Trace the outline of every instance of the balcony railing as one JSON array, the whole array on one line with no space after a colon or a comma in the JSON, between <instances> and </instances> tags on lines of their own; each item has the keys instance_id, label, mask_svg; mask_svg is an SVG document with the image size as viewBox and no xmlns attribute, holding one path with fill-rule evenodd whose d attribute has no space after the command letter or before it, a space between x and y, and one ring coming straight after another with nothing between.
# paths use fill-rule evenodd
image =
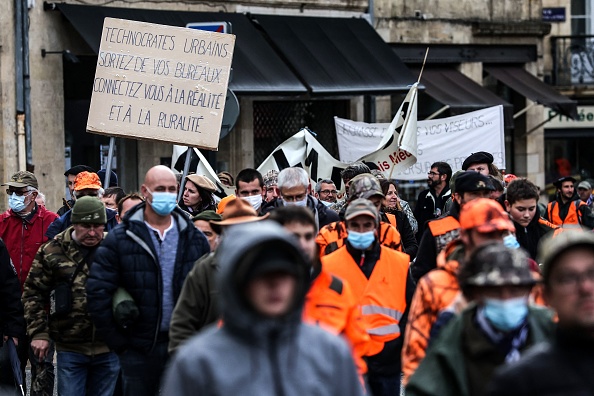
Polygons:
<instances>
[{"instance_id":1,"label":"balcony railing","mask_svg":"<svg viewBox=\"0 0 594 396\"><path fill-rule=\"evenodd\" d=\"M553 69L553 84L557 86L575 87L582 86L594 86L594 36L590 35L585 36L556 36L551 38L552 42L551 48L553 57L554 68Z\"/></svg>"}]
</instances>

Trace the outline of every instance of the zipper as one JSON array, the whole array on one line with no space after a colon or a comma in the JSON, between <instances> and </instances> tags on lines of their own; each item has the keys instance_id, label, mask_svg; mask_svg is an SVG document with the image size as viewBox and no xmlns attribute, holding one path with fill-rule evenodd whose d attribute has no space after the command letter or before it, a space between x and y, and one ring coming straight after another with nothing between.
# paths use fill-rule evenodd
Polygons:
<instances>
[{"instance_id":1,"label":"zipper","mask_svg":"<svg viewBox=\"0 0 594 396\"><path fill-rule=\"evenodd\" d=\"M281 371L279 366L278 355L278 342L279 334L276 330L270 333L270 339L269 358L271 366L275 392L275 396L284 396L285 394L282 383L281 379Z\"/></svg>"},{"instance_id":2,"label":"zipper","mask_svg":"<svg viewBox=\"0 0 594 396\"><path fill-rule=\"evenodd\" d=\"M157 290L159 302L158 309L158 313L154 336L153 341L150 352L152 352L157 342L161 319L162 319L162 279L160 267L157 259L150 248L147 243L131 231L127 229L126 233L129 237L139 244L143 249L149 253L153 260L157 268L157 274L158 280L157 285L158 289Z\"/></svg>"}]
</instances>

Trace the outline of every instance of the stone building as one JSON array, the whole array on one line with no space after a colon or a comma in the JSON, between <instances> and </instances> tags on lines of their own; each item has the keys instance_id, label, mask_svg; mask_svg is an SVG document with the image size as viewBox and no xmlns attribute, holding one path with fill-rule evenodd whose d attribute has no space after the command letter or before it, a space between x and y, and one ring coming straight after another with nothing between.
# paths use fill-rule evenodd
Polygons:
<instances>
[{"instance_id":1,"label":"stone building","mask_svg":"<svg viewBox=\"0 0 594 396\"><path fill-rule=\"evenodd\" d=\"M544 161L543 105L532 105L534 92L516 91L502 73L511 67L512 78L524 78L526 71L540 80L550 71L547 36L551 33L551 24L542 20L543 7L562 6L570 9L569 1L533 0L421 0L413 2L401 0L348 0L186 1L175 2L90 0L83 2L68 0L62 3L43 3L33 0L6 1L5 12L0 13L0 139L4 154L0 163L0 174L4 181L12 173L28 166L34 170L47 197L47 207L56 210L65 192L63 172L70 165L85 163L99 169L109 140L106 136L85 133L85 126L97 58L97 28L105 15L112 15L130 19L172 21L183 27L189 14L198 22L221 16L231 20L244 61L234 65L232 82L241 110L233 131L220 141L219 152L208 157L214 168L237 173L241 168L256 166L280 143L305 125L318 133L318 139L330 153L337 155L333 116L360 120L384 122L390 120L408 85L414 81L425 48L429 45L428 73L434 76L427 84L441 84L444 73L454 73L458 86L472 79L479 91L480 100L464 96L463 90L455 93L457 100L448 103L428 89L421 97L420 119L441 110L440 116L456 114L499 103L506 105L506 144L508 171L529 177L540 185L545 184ZM137 189L146 170L154 164L169 163L172 151L171 144L117 138L116 143L116 167L121 185L127 190ZM19 7L28 21L29 79L19 63ZM571 114L572 102L566 98L552 97L542 84L541 96L537 101L555 110ZM359 38L372 52L355 53L349 48L341 48L340 38L332 36L333 31ZM322 38L345 55L344 59L318 52L324 50ZM363 17L383 40L381 44L359 23ZM30 111L24 107L22 95L30 81ZM319 43L311 35L311 23L324 34ZM348 61L368 69L368 74L355 67L347 70ZM294 18L323 18L305 23ZM553 34L560 34L559 25L553 25ZM388 61L391 67L377 69ZM316 56L306 57L309 48ZM399 58L411 69L403 68Z\"/></svg>"}]
</instances>

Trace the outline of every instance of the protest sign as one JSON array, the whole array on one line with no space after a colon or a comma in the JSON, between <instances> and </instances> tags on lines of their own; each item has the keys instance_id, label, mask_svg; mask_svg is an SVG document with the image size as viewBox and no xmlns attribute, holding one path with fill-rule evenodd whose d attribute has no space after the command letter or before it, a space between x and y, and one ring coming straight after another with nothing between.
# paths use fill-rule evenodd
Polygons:
<instances>
[{"instance_id":1,"label":"protest sign","mask_svg":"<svg viewBox=\"0 0 594 396\"><path fill-rule=\"evenodd\" d=\"M492 153L494 157L494 164L500 168L505 168L505 157L503 109L500 105L460 115L441 119L417 121L417 163L402 171L394 172L392 178L403 180L417 180L424 179L432 163L439 161L444 161L449 163L454 171L461 169L462 163L472 152L485 151ZM352 147L356 145L359 158L368 158L366 153L375 151L390 124L384 123L378 123L370 124L343 119L335 117L335 121L339 146Z\"/></svg>"},{"instance_id":2,"label":"protest sign","mask_svg":"<svg viewBox=\"0 0 594 396\"><path fill-rule=\"evenodd\" d=\"M161 141L217 150L235 40L234 35L110 18L105 18L102 34L87 126L87 132L116 136Z\"/></svg>"}]
</instances>

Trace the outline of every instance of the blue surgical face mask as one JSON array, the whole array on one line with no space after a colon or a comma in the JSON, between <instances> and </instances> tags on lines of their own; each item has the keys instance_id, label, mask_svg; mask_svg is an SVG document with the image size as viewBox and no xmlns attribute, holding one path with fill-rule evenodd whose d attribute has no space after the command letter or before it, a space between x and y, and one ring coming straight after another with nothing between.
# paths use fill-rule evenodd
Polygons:
<instances>
[{"instance_id":1,"label":"blue surgical face mask","mask_svg":"<svg viewBox=\"0 0 594 396\"><path fill-rule=\"evenodd\" d=\"M356 249L364 250L370 247L375 240L375 236L374 231L372 231L361 233L352 231L348 231L347 239L352 246Z\"/></svg>"},{"instance_id":2,"label":"blue surgical face mask","mask_svg":"<svg viewBox=\"0 0 594 396\"><path fill-rule=\"evenodd\" d=\"M333 205L333 203L331 202L324 201L320 200L320 202L327 207L329 207Z\"/></svg>"},{"instance_id":3,"label":"blue surgical face mask","mask_svg":"<svg viewBox=\"0 0 594 396\"><path fill-rule=\"evenodd\" d=\"M521 246L520 245L516 238L514 234L509 234L503 238L503 245L511 249L517 249Z\"/></svg>"},{"instance_id":4,"label":"blue surgical face mask","mask_svg":"<svg viewBox=\"0 0 594 396\"><path fill-rule=\"evenodd\" d=\"M307 194L304 199L300 201L294 201L292 202L284 201L286 206L295 206L306 207L307 205Z\"/></svg>"},{"instance_id":5,"label":"blue surgical face mask","mask_svg":"<svg viewBox=\"0 0 594 396\"><path fill-rule=\"evenodd\" d=\"M15 212L19 212L24 211L26 207L25 200L28 195L28 194L21 196L17 196L14 192L13 194L9 196L9 207Z\"/></svg>"},{"instance_id":6,"label":"blue surgical face mask","mask_svg":"<svg viewBox=\"0 0 594 396\"><path fill-rule=\"evenodd\" d=\"M507 332L518 328L526 319L528 312L528 298L523 296L511 299L503 300L486 298L484 306L484 314L488 321L496 328L502 331Z\"/></svg>"},{"instance_id":7,"label":"blue surgical face mask","mask_svg":"<svg viewBox=\"0 0 594 396\"><path fill-rule=\"evenodd\" d=\"M148 202L156 213L161 216L166 216L170 214L174 209L177 205L177 196L175 193L165 192L152 192L147 186L147 190L152 194L152 202Z\"/></svg>"}]
</instances>

